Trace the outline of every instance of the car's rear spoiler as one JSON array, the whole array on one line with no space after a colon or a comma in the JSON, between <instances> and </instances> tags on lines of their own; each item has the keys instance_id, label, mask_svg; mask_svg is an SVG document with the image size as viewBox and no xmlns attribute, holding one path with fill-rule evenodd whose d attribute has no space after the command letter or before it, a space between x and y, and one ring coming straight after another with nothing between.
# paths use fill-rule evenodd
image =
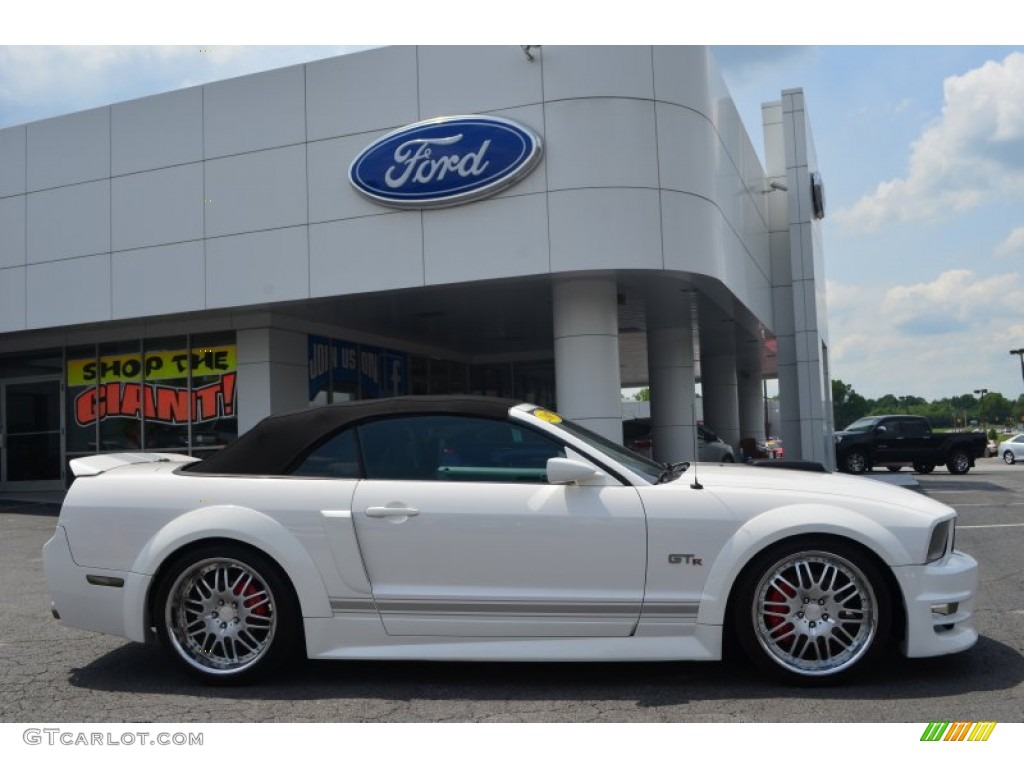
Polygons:
<instances>
[{"instance_id":1,"label":"car's rear spoiler","mask_svg":"<svg viewBox=\"0 0 1024 768\"><path fill-rule=\"evenodd\" d=\"M144 463L163 462L170 462L182 464L193 462L198 459L181 454L163 453L108 453L72 459L69 463L72 473L77 477L98 475L121 466Z\"/></svg>"}]
</instances>

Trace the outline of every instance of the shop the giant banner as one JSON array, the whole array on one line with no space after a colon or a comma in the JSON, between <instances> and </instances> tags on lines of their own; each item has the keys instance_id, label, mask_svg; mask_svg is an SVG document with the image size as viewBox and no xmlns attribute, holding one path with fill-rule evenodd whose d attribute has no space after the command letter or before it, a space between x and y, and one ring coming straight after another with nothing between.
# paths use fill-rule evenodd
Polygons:
<instances>
[{"instance_id":1,"label":"shop the giant banner","mask_svg":"<svg viewBox=\"0 0 1024 768\"><path fill-rule=\"evenodd\" d=\"M236 391L236 350L234 345L197 349L107 355L99 358L73 359L67 363L67 384L70 389L83 388L73 398L74 420L80 426L87 426L110 417L138 417L141 413L147 421L172 425L185 424L191 419L193 423L211 421L235 415ZM190 367L193 384L191 390L187 385Z\"/></svg>"}]
</instances>

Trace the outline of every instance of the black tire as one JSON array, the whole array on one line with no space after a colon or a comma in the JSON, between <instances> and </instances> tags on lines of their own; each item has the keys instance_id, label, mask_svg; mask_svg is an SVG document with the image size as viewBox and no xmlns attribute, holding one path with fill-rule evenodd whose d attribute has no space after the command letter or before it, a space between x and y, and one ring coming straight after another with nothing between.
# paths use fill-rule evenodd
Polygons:
<instances>
[{"instance_id":1,"label":"black tire","mask_svg":"<svg viewBox=\"0 0 1024 768\"><path fill-rule=\"evenodd\" d=\"M901 471L902 467L900 466L895 466L889 465L888 467L887 465L887 470L891 472L897 472Z\"/></svg>"},{"instance_id":2,"label":"black tire","mask_svg":"<svg viewBox=\"0 0 1024 768\"><path fill-rule=\"evenodd\" d=\"M953 451L947 459L946 467L950 474L959 475L965 474L970 470L971 464L970 456L964 451Z\"/></svg>"},{"instance_id":3,"label":"black tire","mask_svg":"<svg viewBox=\"0 0 1024 768\"><path fill-rule=\"evenodd\" d=\"M735 461L733 454L727 453L722 457L721 462L724 463L734 463Z\"/></svg>"},{"instance_id":4,"label":"black tire","mask_svg":"<svg viewBox=\"0 0 1024 768\"><path fill-rule=\"evenodd\" d=\"M736 582L731 605L731 620L740 646L756 666L770 674L800 685L835 683L870 668L888 648L892 624L892 603L887 583L875 562L855 546L833 538L806 537L778 544L754 558Z\"/></svg>"},{"instance_id":5,"label":"black tire","mask_svg":"<svg viewBox=\"0 0 1024 768\"><path fill-rule=\"evenodd\" d=\"M870 469L870 463L865 452L859 449L853 449L846 454L842 462L842 467L843 471L853 474L862 474L866 472Z\"/></svg>"},{"instance_id":6,"label":"black tire","mask_svg":"<svg viewBox=\"0 0 1024 768\"><path fill-rule=\"evenodd\" d=\"M1003 457L1004 462L1008 465L1012 465L1016 462L1015 455L1012 451L1008 450L1004 452Z\"/></svg>"},{"instance_id":7,"label":"black tire","mask_svg":"<svg viewBox=\"0 0 1024 768\"><path fill-rule=\"evenodd\" d=\"M934 470L935 466L930 464L920 463L916 463L912 466L916 472L922 474L930 474Z\"/></svg>"},{"instance_id":8,"label":"black tire","mask_svg":"<svg viewBox=\"0 0 1024 768\"><path fill-rule=\"evenodd\" d=\"M229 543L209 543L188 551L175 558L164 570L153 604L154 621L161 644L179 666L206 683L216 685L245 684L266 676L296 654L301 630L298 602L290 583L278 565L263 553L245 546Z\"/></svg>"}]
</instances>

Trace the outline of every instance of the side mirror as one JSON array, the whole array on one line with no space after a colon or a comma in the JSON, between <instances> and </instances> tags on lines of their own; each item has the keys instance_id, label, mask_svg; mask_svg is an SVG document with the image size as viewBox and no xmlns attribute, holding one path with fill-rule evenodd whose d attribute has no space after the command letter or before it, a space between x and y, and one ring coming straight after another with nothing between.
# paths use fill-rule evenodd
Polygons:
<instances>
[{"instance_id":1,"label":"side mirror","mask_svg":"<svg viewBox=\"0 0 1024 768\"><path fill-rule=\"evenodd\" d=\"M886 427L883 425L879 425L881 426L876 427L876 433L880 434L888 431Z\"/></svg>"},{"instance_id":2,"label":"side mirror","mask_svg":"<svg viewBox=\"0 0 1024 768\"><path fill-rule=\"evenodd\" d=\"M546 469L549 484L566 484L581 483L598 475L598 470L586 463L572 459L556 457L547 460Z\"/></svg>"}]
</instances>

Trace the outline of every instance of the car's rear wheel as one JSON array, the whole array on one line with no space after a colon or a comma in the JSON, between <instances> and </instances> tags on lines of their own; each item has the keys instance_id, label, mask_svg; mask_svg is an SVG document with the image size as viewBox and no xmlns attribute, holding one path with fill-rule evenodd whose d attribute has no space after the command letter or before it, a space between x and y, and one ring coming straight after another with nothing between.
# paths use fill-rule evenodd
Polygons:
<instances>
[{"instance_id":1,"label":"car's rear wheel","mask_svg":"<svg viewBox=\"0 0 1024 768\"><path fill-rule=\"evenodd\" d=\"M930 474L934 470L935 466L931 464L921 463L915 463L913 467L915 471L921 474Z\"/></svg>"},{"instance_id":2,"label":"car's rear wheel","mask_svg":"<svg viewBox=\"0 0 1024 768\"><path fill-rule=\"evenodd\" d=\"M969 471L971 463L969 455L963 451L956 451L950 455L946 463L947 469L951 474L960 475L965 474Z\"/></svg>"},{"instance_id":3,"label":"car's rear wheel","mask_svg":"<svg viewBox=\"0 0 1024 768\"><path fill-rule=\"evenodd\" d=\"M1003 455L1004 462L1008 465L1013 465L1016 459L1015 455L1012 451L1006 450Z\"/></svg>"},{"instance_id":4,"label":"car's rear wheel","mask_svg":"<svg viewBox=\"0 0 1024 768\"><path fill-rule=\"evenodd\" d=\"M732 606L732 618L740 644L753 662L766 671L800 684L817 684L840 680L871 665L888 645L891 623L891 600L885 580L874 562L852 545L829 539L805 539L784 543L765 552L753 560L740 577Z\"/></svg>"},{"instance_id":5,"label":"car's rear wheel","mask_svg":"<svg viewBox=\"0 0 1024 768\"><path fill-rule=\"evenodd\" d=\"M249 682L270 672L292 655L296 648L299 630L298 613L293 591L279 567L267 556L251 548L230 544L209 544L182 554L166 568L154 604L154 616L160 640L175 661L190 673L211 684L235 684Z\"/></svg>"},{"instance_id":6,"label":"car's rear wheel","mask_svg":"<svg viewBox=\"0 0 1024 768\"><path fill-rule=\"evenodd\" d=\"M851 450L846 456L843 462L843 469L852 474L862 474L867 471L870 467L866 454L860 450Z\"/></svg>"}]
</instances>

